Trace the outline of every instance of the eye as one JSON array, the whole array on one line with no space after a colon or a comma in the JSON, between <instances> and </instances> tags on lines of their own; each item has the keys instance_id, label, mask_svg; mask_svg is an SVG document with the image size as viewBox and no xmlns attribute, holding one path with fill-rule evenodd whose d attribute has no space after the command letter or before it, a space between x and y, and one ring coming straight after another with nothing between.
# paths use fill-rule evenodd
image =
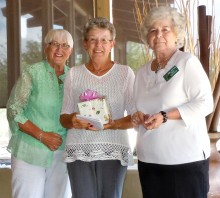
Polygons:
<instances>
[{"instance_id":1,"label":"eye","mask_svg":"<svg viewBox=\"0 0 220 198\"><path fill-rule=\"evenodd\" d=\"M67 49L65 48L69 48L71 46L65 43L64 43L60 45L62 46L60 47Z\"/></svg>"},{"instance_id":2,"label":"eye","mask_svg":"<svg viewBox=\"0 0 220 198\"><path fill-rule=\"evenodd\" d=\"M104 38L100 40L102 41L101 42L104 44L108 43L109 41L109 40Z\"/></svg>"},{"instance_id":3,"label":"eye","mask_svg":"<svg viewBox=\"0 0 220 198\"><path fill-rule=\"evenodd\" d=\"M52 46L55 46L60 45L56 42L50 42L49 44Z\"/></svg>"},{"instance_id":4,"label":"eye","mask_svg":"<svg viewBox=\"0 0 220 198\"><path fill-rule=\"evenodd\" d=\"M89 38L88 41L92 43L95 43L96 39L94 38Z\"/></svg>"},{"instance_id":5,"label":"eye","mask_svg":"<svg viewBox=\"0 0 220 198\"><path fill-rule=\"evenodd\" d=\"M163 28L162 31L163 32L165 33L170 31L170 28L166 27L167 28Z\"/></svg>"},{"instance_id":6,"label":"eye","mask_svg":"<svg viewBox=\"0 0 220 198\"><path fill-rule=\"evenodd\" d=\"M157 31L156 30L155 28L151 28L149 31L149 33L153 33Z\"/></svg>"}]
</instances>

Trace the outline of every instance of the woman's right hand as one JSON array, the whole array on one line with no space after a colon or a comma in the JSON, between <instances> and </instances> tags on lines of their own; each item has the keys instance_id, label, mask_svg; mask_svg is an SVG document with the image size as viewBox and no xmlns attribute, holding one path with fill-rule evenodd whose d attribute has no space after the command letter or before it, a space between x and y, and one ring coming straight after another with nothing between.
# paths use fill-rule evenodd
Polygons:
<instances>
[{"instance_id":1,"label":"woman's right hand","mask_svg":"<svg viewBox=\"0 0 220 198\"><path fill-rule=\"evenodd\" d=\"M143 125L144 128L147 128L147 124L146 126L145 121L146 120L151 116L148 114L144 114L143 112L139 111L138 111L132 115L132 119L131 120L134 127L137 127L139 125Z\"/></svg>"},{"instance_id":2,"label":"woman's right hand","mask_svg":"<svg viewBox=\"0 0 220 198\"><path fill-rule=\"evenodd\" d=\"M144 113L140 112L142 111L137 111L137 112L133 114L131 120L134 127L138 127L137 126L144 123Z\"/></svg>"},{"instance_id":3,"label":"woman's right hand","mask_svg":"<svg viewBox=\"0 0 220 198\"><path fill-rule=\"evenodd\" d=\"M75 116L79 113L73 113L72 116L72 120L71 118L73 128L80 129L84 129L89 130L87 129L92 130L93 128L93 127L90 122L89 122L85 119L77 118L77 116Z\"/></svg>"}]
</instances>

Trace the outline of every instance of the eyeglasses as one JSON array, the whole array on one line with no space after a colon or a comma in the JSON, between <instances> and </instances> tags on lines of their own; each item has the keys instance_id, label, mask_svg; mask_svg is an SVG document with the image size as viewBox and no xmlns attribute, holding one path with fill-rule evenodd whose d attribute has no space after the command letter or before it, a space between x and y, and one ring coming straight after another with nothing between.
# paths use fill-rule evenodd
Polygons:
<instances>
[{"instance_id":1,"label":"eyeglasses","mask_svg":"<svg viewBox=\"0 0 220 198\"><path fill-rule=\"evenodd\" d=\"M104 38L101 39L95 38L88 38L87 41L92 44L94 44L98 42L100 42L102 44L107 44L111 42L113 40Z\"/></svg>"},{"instance_id":2,"label":"eyeglasses","mask_svg":"<svg viewBox=\"0 0 220 198\"><path fill-rule=\"evenodd\" d=\"M61 44L55 41L51 41L53 42L48 43L51 47L56 48L62 47L60 48L65 49L71 48L69 47L71 46L65 43L61 43Z\"/></svg>"}]
</instances>

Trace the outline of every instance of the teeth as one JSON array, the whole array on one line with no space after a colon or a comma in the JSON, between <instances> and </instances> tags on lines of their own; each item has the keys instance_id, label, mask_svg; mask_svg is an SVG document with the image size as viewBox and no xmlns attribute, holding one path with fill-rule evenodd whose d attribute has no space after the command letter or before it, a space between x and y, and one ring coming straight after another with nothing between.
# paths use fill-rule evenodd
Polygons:
<instances>
[{"instance_id":1,"label":"teeth","mask_svg":"<svg viewBox=\"0 0 220 198\"><path fill-rule=\"evenodd\" d=\"M64 56L60 54L56 54L56 56L60 56L58 57Z\"/></svg>"}]
</instances>

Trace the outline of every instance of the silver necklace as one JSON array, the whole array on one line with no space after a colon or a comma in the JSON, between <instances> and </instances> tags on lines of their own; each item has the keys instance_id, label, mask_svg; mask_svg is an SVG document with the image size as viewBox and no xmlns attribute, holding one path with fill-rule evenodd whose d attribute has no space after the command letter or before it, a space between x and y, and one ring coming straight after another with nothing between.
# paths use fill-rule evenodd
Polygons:
<instances>
[{"instance_id":1,"label":"silver necklace","mask_svg":"<svg viewBox=\"0 0 220 198\"><path fill-rule=\"evenodd\" d=\"M171 56L160 62L156 59L155 60L157 64L157 66L155 72L156 74L159 70L163 69L163 66L166 66L167 63L176 51L176 49L171 55Z\"/></svg>"},{"instance_id":2,"label":"silver necklace","mask_svg":"<svg viewBox=\"0 0 220 198\"><path fill-rule=\"evenodd\" d=\"M158 62L157 67L155 73L157 73L160 69L161 71L162 67L161 63Z\"/></svg>"},{"instance_id":3,"label":"silver necklace","mask_svg":"<svg viewBox=\"0 0 220 198\"><path fill-rule=\"evenodd\" d=\"M161 62L157 61L157 60L156 58L157 66L155 72L156 73L163 68L163 64L162 64L163 62L165 66L168 59L165 59L165 60Z\"/></svg>"}]
</instances>

